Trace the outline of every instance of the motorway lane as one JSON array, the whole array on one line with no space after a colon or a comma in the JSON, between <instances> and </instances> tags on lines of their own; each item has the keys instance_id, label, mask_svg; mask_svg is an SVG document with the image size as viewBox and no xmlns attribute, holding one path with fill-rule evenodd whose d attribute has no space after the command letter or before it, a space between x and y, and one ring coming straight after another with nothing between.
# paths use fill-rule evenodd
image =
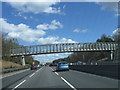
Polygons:
<instances>
[{"instance_id":1,"label":"motorway lane","mask_svg":"<svg viewBox=\"0 0 120 90\"><path fill-rule=\"evenodd\" d=\"M45 66L47 67L42 67L42 68L30 75L25 79L21 81L22 82L18 84L18 83L13 85L10 87L8 88L15 88L17 85L18 87L17 88L71 88L59 77L61 76L57 76L52 70L49 66Z\"/></svg>"},{"instance_id":2,"label":"motorway lane","mask_svg":"<svg viewBox=\"0 0 120 90\"><path fill-rule=\"evenodd\" d=\"M88 73L78 71L72 70L68 71L66 71L58 72L59 75L63 77L74 86L77 88L118 88L118 80L106 77L101 76ZM51 67L54 69L55 71L55 67Z\"/></svg>"},{"instance_id":3,"label":"motorway lane","mask_svg":"<svg viewBox=\"0 0 120 90\"><path fill-rule=\"evenodd\" d=\"M9 87L10 88L74 88L72 89L76 90L76 88L118 88L118 80L105 77L95 75L82 72L71 70L69 71L55 72L54 73L55 67L54 67L45 66L40 69L34 72L28 76L26 78L22 79Z\"/></svg>"}]
</instances>

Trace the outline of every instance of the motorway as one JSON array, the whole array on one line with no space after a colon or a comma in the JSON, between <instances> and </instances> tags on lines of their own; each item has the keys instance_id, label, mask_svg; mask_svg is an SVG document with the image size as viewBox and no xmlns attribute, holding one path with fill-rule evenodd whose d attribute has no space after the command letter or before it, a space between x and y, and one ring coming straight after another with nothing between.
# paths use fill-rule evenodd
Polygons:
<instances>
[{"instance_id":1,"label":"motorway","mask_svg":"<svg viewBox=\"0 0 120 90\"><path fill-rule=\"evenodd\" d=\"M82 88L118 88L118 81L117 79L107 78L109 77L104 77L96 75L90 74L83 72L71 70L69 71L65 71L55 72L55 67L44 66L42 67L41 68L37 70L33 70L25 71L20 74L11 76L6 78L3 78L3 84L5 87L6 82L4 81L11 82L9 81L15 78L20 77L21 77L20 79L11 84L12 85L7 86L7 88L13 88L13 90L17 88L68 88L72 90L72 89L75 90ZM22 78L22 74L27 74L23 77Z\"/></svg>"}]
</instances>

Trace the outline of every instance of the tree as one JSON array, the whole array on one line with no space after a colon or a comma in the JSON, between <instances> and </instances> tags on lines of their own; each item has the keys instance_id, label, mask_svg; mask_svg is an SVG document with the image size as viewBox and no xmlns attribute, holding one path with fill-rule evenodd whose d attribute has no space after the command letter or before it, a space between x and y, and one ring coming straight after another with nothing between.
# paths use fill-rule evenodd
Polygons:
<instances>
[{"instance_id":1,"label":"tree","mask_svg":"<svg viewBox=\"0 0 120 90\"><path fill-rule=\"evenodd\" d=\"M114 41L110 36L106 36L106 34L103 34L99 40L98 38L96 42L114 42Z\"/></svg>"},{"instance_id":2,"label":"tree","mask_svg":"<svg viewBox=\"0 0 120 90\"><path fill-rule=\"evenodd\" d=\"M57 63L61 61L65 61L69 62L69 58L67 57L65 58L61 58L53 61L52 63Z\"/></svg>"},{"instance_id":3,"label":"tree","mask_svg":"<svg viewBox=\"0 0 120 90\"><path fill-rule=\"evenodd\" d=\"M17 39L13 38L6 38L8 37L4 34L2 34L2 59L8 61L20 64L22 64L21 61L21 57L12 57L10 56L10 52L11 48L12 48L15 47L13 48L20 47L22 46L18 44L20 43L17 42ZM26 56L25 59L27 64L31 64L34 60L37 64L38 63L40 62L36 61L35 61L32 56ZM23 47L24 47L24 46L23 45Z\"/></svg>"}]
</instances>

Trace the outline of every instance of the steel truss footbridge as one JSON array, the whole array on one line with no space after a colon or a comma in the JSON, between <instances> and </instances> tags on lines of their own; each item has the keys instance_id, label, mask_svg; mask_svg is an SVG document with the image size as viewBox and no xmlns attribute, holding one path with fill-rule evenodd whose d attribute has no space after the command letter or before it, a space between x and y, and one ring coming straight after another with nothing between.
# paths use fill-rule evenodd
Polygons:
<instances>
[{"instance_id":1,"label":"steel truss footbridge","mask_svg":"<svg viewBox=\"0 0 120 90\"><path fill-rule=\"evenodd\" d=\"M99 52L104 51L102 52L110 51L111 53L111 58L113 58L112 55L113 57L113 52L118 48L115 48L119 45L118 44L114 42L101 42L97 43L66 43L52 44L38 45L28 46L24 46L13 48L15 47L11 48L10 53L12 57L17 56L22 56L23 63L25 61L24 58L24 56L31 55L46 54L54 53L58 53L73 52Z\"/></svg>"},{"instance_id":2,"label":"steel truss footbridge","mask_svg":"<svg viewBox=\"0 0 120 90\"><path fill-rule=\"evenodd\" d=\"M70 43L54 44L39 45L29 46L24 46L20 47L12 48L10 52L11 56L15 56L30 55L45 54L53 53L57 53L72 52L95 52L99 51L97 52L104 51L115 51L118 44L116 43L112 43L108 42L110 43L106 42L108 43Z\"/></svg>"}]
</instances>

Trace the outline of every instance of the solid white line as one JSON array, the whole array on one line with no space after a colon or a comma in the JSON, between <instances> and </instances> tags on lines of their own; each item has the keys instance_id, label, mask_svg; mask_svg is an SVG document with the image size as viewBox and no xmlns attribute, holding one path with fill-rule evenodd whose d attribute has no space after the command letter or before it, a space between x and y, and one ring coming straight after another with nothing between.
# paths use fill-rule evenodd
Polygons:
<instances>
[{"instance_id":1,"label":"solid white line","mask_svg":"<svg viewBox=\"0 0 120 90\"><path fill-rule=\"evenodd\" d=\"M43 67L38 70L40 71Z\"/></svg>"},{"instance_id":2,"label":"solid white line","mask_svg":"<svg viewBox=\"0 0 120 90\"><path fill-rule=\"evenodd\" d=\"M43 67L39 69L35 72L37 72L40 71Z\"/></svg>"},{"instance_id":3,"label":"solid white line","mask_svg":"<svg viewBox=\"0 0 120 90\"><path fill-rule=\"evenodd\" d=\"M17 88L25 82L27 80L23 80L22 82L12 89L13 90Z\"/></svg>"},{"instance_id":4,"label":"solid white line","mask_svg":"<svg viewBox=\"0 0 120 90\"><path fill-rule=\"evenodd\" d=\"M40 70L35 71L38 72Z\"/></svg>"},{"instance_id":5,"label":"solid white line","mask_svg":"<svg viewBox=\"0 0 120 90\"><path fill-rule=\"evenodd\" d=\"M33 73L33 74L28 77L32 77L35 73Z\"/></svg>"},{"instance_id":6,"label":"solid white line","mask_svg":"<svg viewBox=\"0 0 120 90\"><path fill-rule=\"evenodd\" d=\"M56 71L55 74L59 75Z\"/></svg>"},{"instance_id":7,"label":"solid white line","mask_svg":"<svg viewBox=\"0 0 120 90\"><path fill-rule=\"evenodd\" d=\"M31 77L36 74L34 72L33 74L28 77ZM40 69L35 72L37 72L41 70L43 68L40 68Z\"/></svg>"},{"instance_id":8,"label":"solid white line","mask_svg":"<svg viewBox=\"0 0 120 90\"><path fill-rule=\"evenodd\" d=\"M62 77L61 78L62 80L69 85L72 89L77 90L77 89L66 80Z\"/></svg>"}]
</instances>

